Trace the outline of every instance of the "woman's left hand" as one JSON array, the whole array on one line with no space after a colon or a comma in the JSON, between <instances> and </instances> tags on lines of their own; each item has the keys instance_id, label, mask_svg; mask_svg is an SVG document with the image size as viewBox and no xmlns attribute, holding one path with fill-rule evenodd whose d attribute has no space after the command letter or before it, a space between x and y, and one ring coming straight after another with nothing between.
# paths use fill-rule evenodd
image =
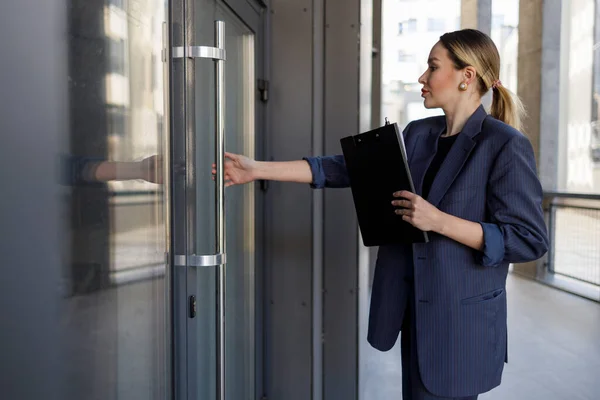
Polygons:
<instances>
[{"instance_id":1,"label":"woman's left hand","mask_svg":"<svg viewBox=\"0 0 600 400\"><path fill-rule=\"evenodd\" d=\"M408 222L417 228L423 231L434 231L439 232L441 229L441 222L443 215L443 213L420 196L408 191L401 191L393 193L393 196L399 199L391 201L393 205L401 208L394 210L396 214L401 215L403 220Z\"/></svg>"}]
</instances>

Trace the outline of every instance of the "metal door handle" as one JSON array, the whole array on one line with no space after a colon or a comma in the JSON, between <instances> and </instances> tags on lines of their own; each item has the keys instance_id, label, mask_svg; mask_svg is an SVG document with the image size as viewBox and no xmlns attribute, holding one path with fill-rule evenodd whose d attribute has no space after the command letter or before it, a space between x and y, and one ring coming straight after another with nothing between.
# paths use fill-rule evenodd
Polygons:
<instances>
[{"instance_id":1,"label":"metal door handle","mask_svg":"<svg viewBox=\"0 0 600 400\"><path fill-rule=\"evenodd\" d=\"M215 179L216 189L215 193L216 231L216 250L214 255L188 255L175 255L175 265L179 265L188 260L188 266L216 266L225 264L225 249L224 190L224 153L225 149L224 136L224 117L225 103L224 88L225 84L224 63L226 58L225 43L225 21L215 21L215 47L199 46L178 46L172 48L172 58L205 58L212 59L215 63L215 103L216 107L215 122L215 154L216 174Z\"/></svg>"},{"instance_id":2,"label":"metal door handle","mask_svg":"<svg viewBox=\"0 0 600 400\"><path fill-rule=\"evenodd\" d=\"M173 47L173 58L207 58L215 60L226 60L226 53L225 49L213 47L201 46L191 46L185 47L181 46Z\"/></svg>"},{"instance_id":3,"label":"metal door handle","mask_svg":"<svg viewBox=\"0 0 600 400\"><path fill-rule=\"evenodd\" d=\"M212 59L215 63L215 105L216 109L215 118L215 157L216 171L215 182L216 188L215 195L216 229L215 233L216 239L215 255L174 255L174 265L200 267L214 266L218 268L216 280L217 286L217 356L217 398L221 400L225 399L225 352L224 348L225 320L224 312L225 300L225 264L226 260L225 245L225 234L224 167L225 135L224 130L225 118L225 71L224 64L226 56L225 47L225 21L215 21L215 47L198 46L172 47L172 58L205 58Z\"/></svg>"},{"instance_id":4,"label":"metal door handle","mask_svg":"<svg viewBox=\"0 0 600 400\"><path fill-rule=\"evenodd\" d=\"M208 255L191 255L187 256L183 255L178 255L174 256L174 265L180 267L214 267L226 264L226 255L221 253L222 254Z\"/></svg>"}]
</instances>

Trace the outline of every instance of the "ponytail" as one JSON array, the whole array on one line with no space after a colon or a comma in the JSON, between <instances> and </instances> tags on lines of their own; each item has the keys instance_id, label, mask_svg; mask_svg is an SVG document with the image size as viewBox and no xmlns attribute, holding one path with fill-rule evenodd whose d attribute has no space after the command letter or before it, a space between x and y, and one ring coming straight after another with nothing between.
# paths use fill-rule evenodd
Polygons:
<instances>
[{"instance_id":1,"label":"ponytail","mask_svg":"<svg viewBox=\"0 0 600 400\"><path fill-rule=\"evenodd\" d=\"M490 115L499 120L519 130L521 129L522 120L525 114L525 109L520 99L503 86L500 84L493 88L493 98L490 111Z\"/></svg>"}]
</instances>

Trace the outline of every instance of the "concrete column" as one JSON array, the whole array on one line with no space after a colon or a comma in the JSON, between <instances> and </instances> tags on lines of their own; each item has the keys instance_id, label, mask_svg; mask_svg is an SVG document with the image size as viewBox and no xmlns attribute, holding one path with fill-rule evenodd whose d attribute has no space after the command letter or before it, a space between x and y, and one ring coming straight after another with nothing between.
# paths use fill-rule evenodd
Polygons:
<instances>
[{"instance_id":1,"label":"concrete column","mask_svg":"<svg viewBox=\"0 0 600 400\"><path fill-rule=\"evenodd\" d=\"M517 93L523 102L527 111L522 130L532 143L538 166L538 172L545 191L554 190L558 179L558 156L560 105L560 81L561 5L559 1L528 0L520 2L519 14L518 83ZM534 278L543 268L544 259L536 262L514 265L515 271Z\"/></svg>"},{"instance_id":2,"label":"concrete column","mask_svg":"<svg viewBox=\"0 0 600 400\"><path fill-rule=\"evenodd\" d=\"M492 6L492 0L461 0L461 28L464 29L468 28L477 29L489 35L491 32Z\"/></svg>"},{"instance_id":3,"label":"concrete column","mask_svg":"<svg viewBox=\"0 0 600 400\"><path fill-rule=\"evenodd\" d=\"M541 93L542 37L542 22L543 0L538 0L520 1L519 18L519 33L518 56L518 87L517 92L526 107L528 114L524 121L523 131L529 138L534 148L536 159L539 159L539 146L541 103Z\"/></svg>"}]
</instances>

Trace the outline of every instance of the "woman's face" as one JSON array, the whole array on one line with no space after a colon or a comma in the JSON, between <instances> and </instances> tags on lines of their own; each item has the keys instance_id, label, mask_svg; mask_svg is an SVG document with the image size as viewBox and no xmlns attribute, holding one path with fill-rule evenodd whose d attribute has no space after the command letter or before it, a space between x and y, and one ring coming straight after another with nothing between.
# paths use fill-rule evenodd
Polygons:
<instances>
[{"instance_id":1,"label":"woman's face","mask_svg":"<svg viewBox=\"0 0 600 400\"><path fill-rule=\"evenodd\" d=\"M424 106L427 108L443 108L458 101L460 93L459 86L461 82L467 82L463 71L457 70L449 57L447 50L439 41L432 49L429 55L428 64L428 68L417 81L423 85L422 92L422 96L424 99Z\"/></svg>"}]
</instances>

